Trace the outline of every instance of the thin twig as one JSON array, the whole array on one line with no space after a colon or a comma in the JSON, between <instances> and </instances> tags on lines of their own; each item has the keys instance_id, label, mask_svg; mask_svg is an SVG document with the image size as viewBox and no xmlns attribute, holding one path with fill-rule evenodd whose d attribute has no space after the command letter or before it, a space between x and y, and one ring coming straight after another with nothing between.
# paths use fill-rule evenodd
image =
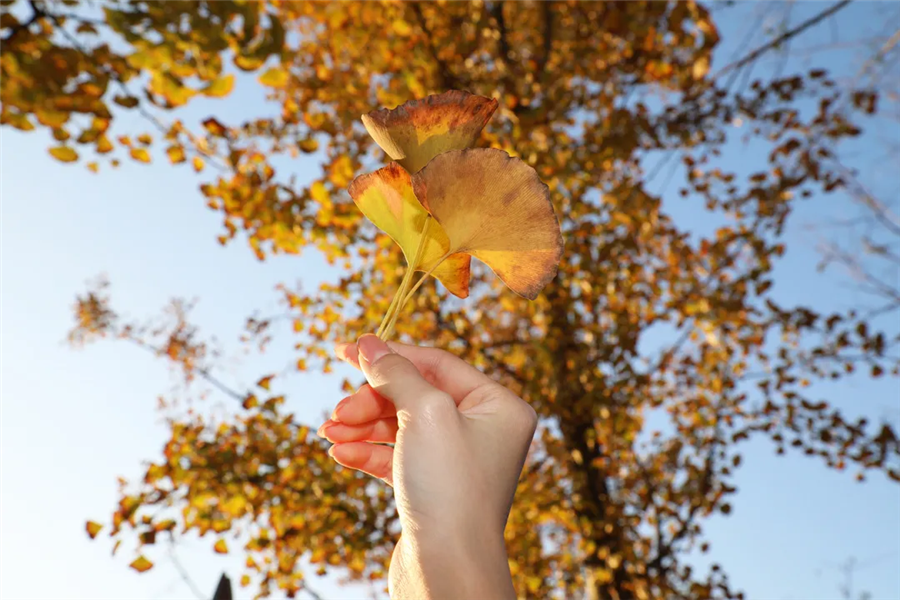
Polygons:
<instances>
[{"instance_id":1,"label":"thin twig","mask_svg":"<svg viewBox=\"0 0 900 600\"><path fill-rule=\"evenodd\" d=\"M784 43L809 28L817 24L823 20L835 14L850 4L853 0L842 0L793 28L774 38L765 44L757 48L744 57L737 61L726 66L715 75L716 79L725 73L735 69L739 69L755 60L764 54Z\"/></svg>"},{"instance_id":2,"label":"thin twig","mask_svg":"<svg viewBox=\"0 0 900 600\"><path fill-rule=\"evenodd\" d=\"M303 584L301 588L304 591L314 600L324 600L324 598L317 592L309 587L308 584Z\"/></svg>"},{"instance_id":3,"label":"thin twig","mask_svg":"<svg viewBox=\"0 0 900 600\"><path fill-rule=\"evenodd\" d=\"M39 8L33 0L28 3L33 12L28 21L22 22L10 28L10 33L4 38L0 39L0 44L6 44L10 42L20 33L27 30L35 23L45 16L46 14L43 9Z\"/></svg>"},{"instance_id":4,"label":"thin twig","mask_svg":"<svg viewBox=\"0 0 900 600\"><path fill-rule=\"evenodd\" d=\"M169 556L172 563L178 572L182 580L186 583L198 600L206 600L206 595L200 591L180 562L175 554L174 548L174 544L169 545Z\"/></svg>"},{"instance_id":5,"label":"thin twig","mask_svg":"<svg viewBox=\"0 0 900 600\"><path fill-rule=\"evenodd\" d=\"M194 368L193 371L222 392L241 402L247 398L247 394L243 395L228 386L211 373L207 368ZM145 342L137 338L125 335L124 339L158 356L164 354L162 349Z\"/></svg>"}]
</instances>

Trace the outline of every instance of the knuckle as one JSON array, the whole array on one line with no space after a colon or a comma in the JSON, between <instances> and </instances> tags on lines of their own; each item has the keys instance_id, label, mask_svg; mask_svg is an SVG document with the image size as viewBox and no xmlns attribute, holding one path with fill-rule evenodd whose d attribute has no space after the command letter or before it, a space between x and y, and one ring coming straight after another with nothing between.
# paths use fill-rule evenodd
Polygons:
<instances>
[{"instance_id":1,"label":"knuckle","mask_svg":"<svg viewBox=\"0 0 900 600\"><path fill-rule=\"evenodd\" d=\"M452 397L448 394L435 388L431 388L423 393L418 401L419 411L422 416L429 420L436 421L445 420L449 415L453 415L457 412L455 403Z\"/></svg>"},{"instance_id":2,"label":"knuckle","mask_svg":"<svg viewBox=\"0 0 900 600\"><path fill-rule=\"evenodd\" d=\"M423 392L421 400L422 404L436 407L455 407L455 403L449 394L436 388L431 388Z\"/></svg>"},{"instance_id":3,"label":"knuckle","mask_svg":"<svg viewBox=\"0 0 900 600\"><path fill-rule=\"evenodd\" d=\"M375 365L372 365L372 369L375 373L378 379L378 383L385 383L397 378L409 375L410 369L416 369L408 360L398 355L388 355L377 361ZM378 387L374 384L373 387Z\"/></svg>"},{"instance_id":4,"label":"knuckle","mask_svg":"<svg viewBox=\"0 0 900 600\"><path fill-rule=\"evenodd\" d=\"M390 471L392 458L388 453L373 453L368 459L363 470L374 475L381 477Z\"/></svg>"},{"instance_id":5,"label":"knuckle","mask_svg":"<svg viewBox=\"0 0 900 600\"><path fill-rule=\"evenodd\" d=\"M532 435L536 429L538 421L538 416L534 408L528 403L523 400L519 399L518 400L514 414L515 423L523 430L528 430Z\"/></svg>"}]
</instances>

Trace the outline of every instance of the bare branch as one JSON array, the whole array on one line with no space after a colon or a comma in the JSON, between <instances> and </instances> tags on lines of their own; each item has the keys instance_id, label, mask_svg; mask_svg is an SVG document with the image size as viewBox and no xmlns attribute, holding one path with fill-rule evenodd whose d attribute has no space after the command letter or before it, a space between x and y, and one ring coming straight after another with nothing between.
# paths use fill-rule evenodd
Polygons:
<instances>
[{"instance_id":1,"label":"bare branch","mask_svg":"<svg viewBox=\"0 0 900 600\"><path fill-rule=\"evenodd\" d=\"M200 600L205 600L206 596L202 591L200 591L180 562L175 554L174 544L170 544L169 549L169 556L172 563L178 572L181 578L187 585L195 596Z\"/></svg>"},{"instance_id":2,"label":"bare branch","mask_svg":"<svg viewBox=\"0 0 900 600\"><path fill-rule=\"evenodd\" d=\"M716 78L730 71L739 69L754 61L764 54L784 43L825 19L835 14L850 4L852 0L842 0L780 35L754 50L739 60L727 65L716 74Z\"/></svg>"}]
</instances>

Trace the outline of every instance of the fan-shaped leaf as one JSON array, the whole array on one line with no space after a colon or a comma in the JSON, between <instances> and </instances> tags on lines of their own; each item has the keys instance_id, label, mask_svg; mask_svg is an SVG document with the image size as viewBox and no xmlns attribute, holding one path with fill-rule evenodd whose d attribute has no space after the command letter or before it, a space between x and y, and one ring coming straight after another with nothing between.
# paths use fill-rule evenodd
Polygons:
<instances>
[{"instance_id":1,"label":"fan-shaped leaf","mask_svg":"<svg viewBox=\"0 0 900 600\"><path fill-rule=\"evenodd\" d=\"M435 157L424 169L411 177L415 196L443 227L448 237L451 252L471 254L484 262L515 292L529 299L535 299L543 286L555 276L563 248L563 242L559 225L550 200L548 187L540 180L536 172L524 162L496 149L469 149L448 152Z\"/></svg>"},{"instance_id":2,"label":"fan-shaped leaf","mask_svg":"<svg viewBox=\"0 0 900 600\"><path fill-rule=\"evenodd\" d=\"M142 573L152 568L154 564L142 555L136 558L129 566L140 573Z\"/></svg>"},{"instance_id":3,"label":"fan-shaped leaf","mask_svg":"<svg viewBox=\"0 0 900 600\"><path fill-rule=\"evenodd\" d=\"M386 153L411 173L419 172L433 157L447 151L467 148L471 146L498 106L497 100L470 94L462 91L454 90L430 96L420 100L408 102L392 110L382 109L363 115L362 121L370 135Z\"/></svg>"},{"instance_id":4,"label":"fan-shaped leaf","mask_svg":"<svg viewBox=\"0 0 900 600\"><path fill-rule=\"evenodd\" d=\"M408 263L412 262L419 244L422 229L428 214L414 195L410 175L395 162L377 171L357 177L349 186L349 193L362 212L378 227L392 238L401 248ZM470 257L463 255L449 256L433 273L453 294L465 298L468 294ZM427 271L440 259L447 255L450 243L446 233L434 219L428 219L427 238L421 259L415 270Z\"/></svg>"},{"instance_id":5,"label":"fan-shaped leaf","mask_svg":"<svg viewBox=\"0 0 900 600\"><path fill-rule=\"evenodd\" d=\"M92 521L86 521L86 531L91 539L94 539L102 529L103 527L102 525L96 522Z\"/></svg>"},{"instance_id":6,"label":"fan-shaped leaf","mask_svg":"<svg viewBox=\"0 0 900 600\"><path fill-rule=\"evenodd\" d=\"M49 152L53 157L62 162L75 162L78 158L78 153L73 148L66 146L57 146L49 149Z\"/></svg>"}]
</instances>

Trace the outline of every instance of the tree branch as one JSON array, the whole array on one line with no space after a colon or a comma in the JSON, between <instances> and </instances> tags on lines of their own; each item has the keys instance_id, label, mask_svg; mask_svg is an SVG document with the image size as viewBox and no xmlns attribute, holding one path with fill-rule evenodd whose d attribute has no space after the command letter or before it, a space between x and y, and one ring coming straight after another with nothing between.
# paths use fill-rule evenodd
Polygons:
<instances>
[{"instance_id":1,"label":"tree branch","mask_svg":"<svg viewBox=\"0 0 900 600\"><path fill-rule=\"evenodd\" d=\"M439 57L438 51L433 42L435 36L428 27L420 6L419 2L411 2L410 4L419 26L428 39L426 47L437 65L441 86L445 90L456 88L457 80L450 70L449 66Z\"/></svg>"},{"instance_id":2,"label":"tree branch","mask_svg":"<svg viewBox=\"0 0 900 600\"><path fill-rule=\"evenodd\" d=\"M29 19L10 28L10 33L0 41L0 43L5 44L10 42L20 33L29 29L36 22L47 15L33 0L29 0L28 4L32 10L32 14Z\"/></svg>"},{"instance_id":3,"label":"tree branch","mask_svg":"<svg viewBox=\"0 0 900 600\"><path fill-rule=\"evenodd\" d=\"M243 395L228 386L216 377L206 368L197 367L193 370L209 383L227 395L241 402L245 401L247 394ZM161 349L134 337L124 335L123 339L131 342L138 346L157 355L165 354Z\"/></svg>"},{"instance_id":4,"label":"tree branch","mask_svg":"<svg viewBox=\"0 0 900 600\"><path fill-rule=\"evenodd\" d=\"M732 70L739 69L754 61L764 54L798 35L807 29L817 24L823 20L835 14L850 4L852 0L842 0L780 35L754 50L744 57L737 61L726 66L716 74L716 78Z\"/></svg>"},{"instance_id":5,"label":"tree branch","mask_svg":"<svg viewBox=\"0 0 900 600\"><path fill-rule=\"evenodd\" d=\"M306 584L303 584L301 588L304 591L314 600L325 600L319 593L312 589Z\"/></svg>"},{"instance_id":6,"label":"tree branch","mask_svg":"<svg viewBox=\"0 0 900 600\"><path fill-rule=\"evenodd\" d=\"M175 567L181 578L187 585L195 596L200 600L205 600L206 597L204 593L200 591L180 562L175 554L174 548L174 544L169 545L169 554L171 562Z\"/></svg>"},{"instance_id":7,"label":"tree branch","mask_svg":"<svg viewBox=\"0 0 900 600\"><path fill-rule=\"evenodd\" d=\"M549 58L552 47L552 42L553 16L554 14L552 2L548 1L542 3L543 13L543 51L537 63L537 75L542 78L545 74L545 68Z\"/></svg>"}]
</instances>

